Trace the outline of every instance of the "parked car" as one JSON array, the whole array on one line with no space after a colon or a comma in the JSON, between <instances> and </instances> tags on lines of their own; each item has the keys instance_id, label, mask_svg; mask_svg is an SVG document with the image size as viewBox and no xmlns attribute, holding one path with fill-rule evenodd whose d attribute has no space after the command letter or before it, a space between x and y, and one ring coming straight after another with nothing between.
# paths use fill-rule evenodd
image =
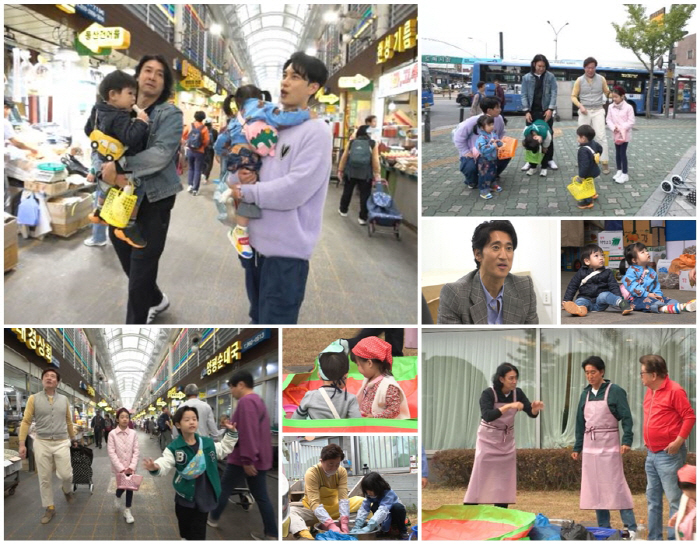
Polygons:
<instances>
[{"instance_id":1,"label":"parked car","mask_svg":"<svg viewBox=\"0 0 700 544\"><path fill-rule=\"evenodd\" d=\"M465 89L460 91L455 101L463 107L467 107L471 106L473 95L470 89Z\"/></svg>"}]
</instances>

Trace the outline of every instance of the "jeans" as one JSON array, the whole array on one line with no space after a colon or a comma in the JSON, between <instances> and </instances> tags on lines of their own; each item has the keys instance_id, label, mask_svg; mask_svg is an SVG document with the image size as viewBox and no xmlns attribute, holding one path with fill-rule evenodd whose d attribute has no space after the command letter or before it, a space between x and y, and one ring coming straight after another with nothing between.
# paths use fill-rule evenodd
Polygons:
<instances>
[{"instance_id":1,"label":"jeans","mask_svg":"<svg viewBox=\"0 0 700 544\"><path fill-rule=\"evenodd\" d=\"M666 299L666 301L655 301L650 305L649 310L654 313L660 313L658 309L662 306L679 304L678 300L672 299Z\"/></svg>"},{"instance_id":2,"label":"jeans","mask_svg":"<svg viewBox=\"0 0 700 544\"><path fill-rule=\"evenodd\" d=\"M92 233L91 238L93 242L97 243L101 243L106 242L107 238L108 226L101 224L92 224ZM94 194L94 202L96 208L98 204L99 196L100 191L98 189Z\"/></svg>"},{"instance_id":3,"label":"jeans","mask_svg":"<svg viewBox=\"0 0 700 544\"><path fill-rule=\"evenodd\" d=\"M254 255L252 259L239 259L245 271L246 290L250 304L249 314L252 324L297 324L298 316L305 295L305 289L309 271L309 261L301 259L284 257L266 257L260 254L253 247Z\"/></svg>"},{"instance_id":4,"label":"jeans","mask_svg":"<svg viewBox=\"0 0 700 544\"><path fill-rule=\"evenodd\" d=\"M277 520L272 503L268 497L266 483L266 470L258 470L258 475L251 477L246 475L243 467L241 466L229 463L226 467L221 483L221 493L219 497L218 505L211 513L212 520L218 520L226 507L230 496L236 487L241 487L244 478L247 483L251 493L257 503L262 518L265 536L278 538Z\"/></svg>"},{"instance_id":5,"label":"jeans","mask_svg":"<svg viewBox=\"0 0 700 544\"><path fill-rule=\"evenodd\" d=\"M637 531L637 525L633 509L624 509L619 511L623 524L631 531ZM611 528L610 521L610 510L596 510L597 523L599 527L606 528Z\"/></svg>"},{"instance_id":6,"label":"jeans","mask_svg":"<svg viewBox=\"0 0 700 544\"><path fill-rule=\"evenodd\" d=\"M199 191L200 182L204 161L204 153L195 151L188 149L187 151L187 155L189 167L188 178L188 185L192 187L195 191Z\"/></svg>"},{"instance_id":7,"label":"jeans","mask_svg":"<svg viewBox=\"0 0 700 544\"><path fill-rule=\"evenodd\" d=\"M478 182L477 163L472 157L461 157L460 159L460 171L465 177L464 183L473 187L477 187ZM511 159L503 159L497 161L496 174L498 178L508 165Z\"/></svg>"},{"instance_id":8,"label":"jeans","mask_svg":"<svg viewBox=\"0 0 700 544\"><path fill-rule=\"evenodd\" d=\"M355 186L358 187L360 199L360 211L359 218L366 221L368 217L367 202L371 194L372 184L371 180L363 180L350 178L345 175L343 193L341 197L339 208L342 213L347 213L351 201Z\"/></svg>"},{"instance_id":9,"label":"jeans","mask_svg":"<svg viewBox=\"0 0 700 544\"><path fill-rule=\"evenodd\" d=\"M585 306L589 311L598 312L604 311L610 306L618 307L619 303L622 301L622 297L609 292L604 292L599 294L595 302L591 302L589 299L582 297L575 300L575 304L581 306Z\"/></svg>"},{"instance_id":10,"label":"jeans","mask_svg":"<svg viewBox=\"0 0 700 544\"><path fill-rule=\"evenodd\" d=\"M146 324L149 309L162 301L163 295L157 284L159 260L164 249L170 220L170 214L175 202L175 195L155 202L150 202L146 196L139 210L138 221L143 237L148 240L148 245L142 249L135 248L116 237L114 233L114 228L110 228L110 238L124 271L129 279L126 324Z\"/></svg>"},{"instance_id":11,"label":"jeans","mask_svg":"<svg viewBox=\"0 0 700 544\"><path fill-rule=\"evenodd\" d=\"M478 183L478 187L480 191L489 191L491 185L496 178L497 161L492 161L487 159L482 155L477 159Z\"/></svg>"},{"instance_id":12,"label":"jeans","mask_svg":"<svg viewBox=\"0 0 700 544\"><path fill-rule=\"evenodd\" d=\"M646 495L648 507L648 540L662 540L663 524L663 497L665 493L670 506L669 519L677 512L682 493L678 484L677 471L686 463L687 449L685 443L676 455L670 455L665 451L654 453L648 450L645 465L647 481ZM666 527L668 540L675 540L675 533L673 528Z\"/></svg>"},{"instance_id":13,"label":"jeans","mask_svg":"<svg viewBox=\"0 0 700 544\"><path fill-rule=\"evenodd\" d=\"M628 142L625 142L621 144L615 144L616 156L616 164L617 170L622 170L623 174L628 174L628 167L627 152Z\"/></svg>"}]
</instances>

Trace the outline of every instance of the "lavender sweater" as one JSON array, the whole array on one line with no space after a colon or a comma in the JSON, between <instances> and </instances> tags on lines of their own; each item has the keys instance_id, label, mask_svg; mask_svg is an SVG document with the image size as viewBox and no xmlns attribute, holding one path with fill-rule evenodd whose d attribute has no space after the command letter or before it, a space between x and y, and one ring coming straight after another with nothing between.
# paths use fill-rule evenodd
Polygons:
<instances>
[{"instance_id":1,"label":"lavender sweater","mask_svg":"<svg viewBox=\"0 0 700 544\"><path fill-rule=\"evenodd\" d=\"M320 235L322 223L323 209L330 179L332 156L332 135L330 127L321 119L314 119L280 131L276 155L272 157L265 157L259 175L260 182L242 186L243 201L256 204L262 211L261 218L249 221L249 235L251 245L264 256L287 257L309 260Z\"/></svg>"},{"instance_id":2,"label":"lavender sweater","mask_svg":"<svg viewBox=\"0 0 700 544\"><path fill-rule=\"evenodd\" d=\"M469 154L476 159L479 155L476 143L479 136L478 134L474 134L473 130L480 116L479 114L471 117L459 124L453 133L453 141L461 157ZM505 134L505 124L501 115L494 119L494 132L498 139L502 139Z\"/></svg>"}]
</instances>

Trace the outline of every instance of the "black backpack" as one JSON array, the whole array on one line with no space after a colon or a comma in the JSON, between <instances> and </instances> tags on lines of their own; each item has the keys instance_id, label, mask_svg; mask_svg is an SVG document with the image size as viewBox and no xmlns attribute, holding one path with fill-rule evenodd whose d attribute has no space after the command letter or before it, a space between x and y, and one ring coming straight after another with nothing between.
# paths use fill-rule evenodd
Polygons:
<instances>
[{"instance_id":1,"label":"black backpack","mask_svg":"<svg viewBox=\"0 0 700 544\"><path fill-rule=\"evenodd\" d=\"M187 148L194 150L198 150L202 145L203 139L203 135L202 133L203 127L197 127L194 122L187 138Z\"/></svg>"},{"instance_id":2,"label":"black backpack","mask_svg":"<svg viewBox=\"0 0 700 544\"><path fill-rule=\"evenodd\" d=\"M371 178L372 174L372 145L373 141L369 139L356 139L351 142L346 172L348 177L354 179L367 180Z\"/></svg>"}]
</instances>

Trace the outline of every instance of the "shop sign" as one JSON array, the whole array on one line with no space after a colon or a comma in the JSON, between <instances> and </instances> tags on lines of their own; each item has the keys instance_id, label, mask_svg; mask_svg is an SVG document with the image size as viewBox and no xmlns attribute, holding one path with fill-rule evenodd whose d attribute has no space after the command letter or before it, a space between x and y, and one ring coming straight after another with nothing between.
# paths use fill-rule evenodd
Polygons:
<instances>
[{"instance_id":1,"label":"shop sign","mask_svg":"<svg viewBox=\"0 0 700 544\"><path fill-rule=\"evenodd\" d=\"M240 351L244 352L248 350L271 337L271 333L270 329L266 328L261 331L251 338L248 339L243 342L242 350Z\"/></svg>"},{"instance_id":2,"label":"shop sign","mask_svg":"<svg viewBox=\"0 0 700 544\"><path fill-rule=\"evenodd\" d=\"M182 87L188 90L203 87L203 77L201 71L184 59L182 62L181 73L185 79L181 82Z\"/></svg>"},{"instance_id":3,"label":"shop sign","mask_svg":"<svg viewBox=\"0 0 700 544\"><path fill-rule=\"evenodd\" d=\"M90 396L95 396L95 391L93 387L89 385L87 385L87 394Z\"/></svg>"},{"instance_id":4,"label":"shop sign","mask_svg":"<svg viewBox=\"0 0 700 544\"><path fill-rule=\"evenodd\" d=\"M339 88L353 88L359 90L367 86L372 81L361 74L357 74L354 76L344 77L340 77L338 83Z\"/></svg>"},{"instance_id":5,"label":"shop sign","mask_svg":"<svg viewBox=\"0 0 700 544\"><path fill-rule=\"evenodd\" d=\"M156 411L156 410L155 406L151 405L148 407L148 411Z\"/></svg>"},{"instance_id":6,"label":"shop sign","mask_svg":"<svg viewBox=\"0 0 700 544\"><path fill-rule=\"evenodd\" d=\"M208 90L213 93L216 93L217 89L217 82L205 75L202 78L202 87L207 90Z\"/></svg>"},{"instance_id":7,"label":"shop sign","mask_svg":"<svg viewBox=\"0 0 700 544\"><path fill-rule=\"evenodd\" d=\"M49 363L53 363L52 347L42 336L37 333L36 329L32 328L12 328L12 330L20 341L40 356L47 360Z\"/></svg>"},{"instance_id":8,"label":"shop sign","mask_svg":"<svg viewBox=\"0 0 700 544\"><path fill-rule=\"evenodd\" d=\"M163 401L161 397L159 397L156 402L156 405L160 407L167 406L167 402Z\"/></svg>"},{"instance_id":9,"label":"shop sign","mask_svg":"<svg viewBox=\"0 0 700 544\"><path fill-rule=\"evenodd\" d=\"M185 398L185 396L184 392L182 392L180 387L174 387L167 391L167 398L177 399L181 399Z\"/></svg>"},{"instance_id":10,"label":"shop sign","mask_svg":"<svg viewBox=\"0 0 700 544\"><path fill-rule=\"evenodd\" d=\"M68 14L74 14L76 13L90 20L103 24L105 21L105 11L96 5L86 4L57 4L56 7Z\"/></svg>"},{"instance_id":11,"label":"shop sign","mask_svg":"<svg viewBox=\"0 0 700 544\"><path fill-rule=\"evenodd\" d=\"M321 103L326 104L334 104L340 101L338 96L334 94L325 94L324 89L320 89L315 96L317 100Z\"/></svg>"},{"instance_id":12,"label":"shop sign","mask_svg":"<svg viewBox=\"0 0 700 544\"><path fill-rule=\"evenodd\" d=\"M377 64L381 64L388 61L393 58L396 53L400 53L416 47L417 43L417 19L409 19L402 25L396 28L392 33L388 34L378 41Z\"/></svg>"},{"instance_id":13,"label":"shop sign","mask_svg":"<svg viewBox=\"0 0 700 544\"><path fill-rule=\"evenodd\" d=\"M207 375L211 375L217 372L226 365L230 364L235 360L241 360L241 345L240 341L236 341L225 350L217 356L214 356L206 365Z\"/></svg>"},{"instance_id":14,"label":"shop sign","mask_svg":"<svg viewBox=\"0 0 700 544\"><path fill-rule=\"evenodd\" d=\"M109 48L114 49L128 49L130 45L130 32L121 27L102 27L99 23L94 23L78 35L78 41L95 53L99 53L103 49Z\"/></svg>"},{"instance_id":15,"label":"shop sign","mask_svg":"<svg viewBox=\"0 0 700 544\"><path fill-rule=\"evenodd\" d=\"M98 407L102 407L103 408L109 405L108 404L104 399L97 404Z\"/></svg>"},{"instance_id":16,"label":"shop sign","mask_svg":"<svg viewBox=\"0 0 700 544\"><path fill-rule=\"evenodd\" d=\"M379 82L378 97L381 98L413 91L417 92L419 82L418 75L418 63L413 63L409 65L384 75L380 77Z\"/></svg>"}]
</instances>

